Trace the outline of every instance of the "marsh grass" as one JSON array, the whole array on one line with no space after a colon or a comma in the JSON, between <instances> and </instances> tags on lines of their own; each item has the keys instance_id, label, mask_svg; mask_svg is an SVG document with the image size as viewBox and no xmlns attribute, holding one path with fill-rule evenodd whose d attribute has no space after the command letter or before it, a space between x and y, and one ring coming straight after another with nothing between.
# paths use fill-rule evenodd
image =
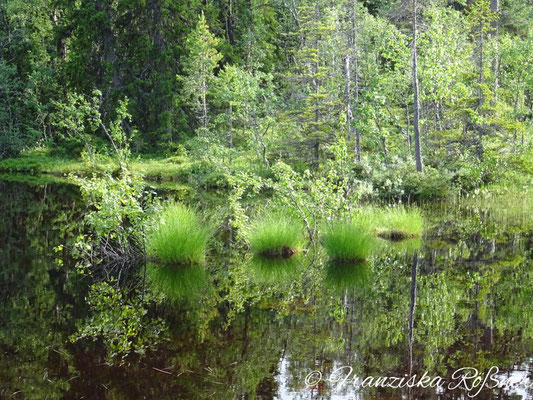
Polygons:
<instances>
[{"instance_id":1,"label":"marsh grass","mask_svg":"<svg viewBox=\"0 0 533 400\"><path fill-rule=\"evenodd\" d=\"M204 262L207 243L209 235L208 231L201 223L194 211L179 203L169 203L164 208L152 232L148 235L147 242L147 253L149 257L165 264L181 265L200 264Z\"/></svg>"},{"instance_id":2,"label":"marsh grass","mask_svg":"<svg viewBox=\"0 0 533 400\"><path fill-rule=\"evenodd\" d=\"M280 212L271 212L260 218L254 223L247 236L252 252L265 258L282 259L287 259L299 252L302 245L302 228L301 224L292 218Z\"/></svg>"},{"instance_id":3,"label":"marsh grass","mask_svg":"<svg viewBox=\"0 0 533 400\"><path fill-rule=\"evenodd\" d=\"M374 226L374 230L379 237L392 241L398 241L415 238L421 235L423 227L423 218L419 209L415 208L408 208L401 205L387 208L369 208L362 212L366 214L366 219Z\"/></svg>"},{"instance_id":4,"label":"marsh grass","mask_svg":"<svg viewBox=\"0 0 533 400\"><path fill-rule=\"evenodd\" d=\"M365 261L370 255L375 245L375 240L373 234L368 228L366 224L360 223L353 221L338 221L326 227L325 232L322 237L323 245L330 259L339 262L358 262Z\"/></svg>"},{"instance_id":5,"label":"marsh grass","mask_svg":"<svg viewBox=\"0 0 533 400\"><path fill-rule=\"evenodd\" d=\"M533 229L533 192L525 190L519 191L514 188L511 190L487 191L480 194L463 199L461 204L470 216L475 216L483 214L483 220L488 223L498 226L499 229L506 230L510 232L529 230Z\"/></svg>"},{"instance_id":6,"label":"marsh grass","mask_svg":"<svg viewBox=\"0 0 533 400\"><path fill-rule=\"evenodd\" d=\"M352 263L347 263L331 262L326 265L325 272L325 277L324 281L327 286L334 290L339 292L348 289L357 289L362 290L369 286L370 280L370 266L368 262Z\"/></svg>"},{"instance_id":7,"label":"marsh grass","mask_svg":"<svg viewBox=\"0 0 533 400\"><path fill-rule=\"evenodd\" d=\"M97 165L93 166L80 158L71 158L54 156L49 148L38 148L23 152L20 157L0 160L0 173L16 173L48 175L60 177L66 177L71 174L88 178L94 174L102 174L110 170L117 171L117 164L111 156L98 155ZM129 170L143 175L144 179L148 181L165 182L174 182L178 181L185 182L190 171L200 162L191 160L186 157L176 157L162 158L155 155L148 156L133 158L129 163Z\"/></svg>"},{"instance_id":8,"label":"marsh grass","mask_svg":"<svg viewBox=\"0 0 533 400\"><path fill-rule=\"evenodd\" d=\"M165 265L150 263L147 266L146 274L153 287L163 293L169 300L173 301L183 299L190 299L205 291L208 286L208 280L207 273L202 266L198 265L178 268L172 265Z\"/></svg>"}]
</instances>

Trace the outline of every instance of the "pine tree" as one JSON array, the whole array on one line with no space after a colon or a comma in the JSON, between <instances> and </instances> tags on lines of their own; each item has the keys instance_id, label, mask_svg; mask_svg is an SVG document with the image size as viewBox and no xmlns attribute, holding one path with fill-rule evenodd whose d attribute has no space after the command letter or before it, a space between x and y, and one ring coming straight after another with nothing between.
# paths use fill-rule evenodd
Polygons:
<instances>
[{"instance_id":1,"label":"pine tree","mask_svg":"<svg viewBox=\"0 0 533 400\"><path fill-rule=\"evenodd\" d=\"M191 105L195 111L199 116L200 124L200 128L203 133L208 131L209 116L208 113L208 93L214 79L215 78L214 71L222 57L216 48L219 42L217 38L210 32L204 14L202 13L197 24L195 29L188 34L185 46L187 54L182 61L185 75L179 78L183 85L183 98L187 104Z\"/></svg>"},{"instance_id":2,"label":"pine tree","mask_svg":"<svg viewBox=\"0 0 533 400\"><path fill-rule=\"evenodd\" d=\"M289 75L289 80L292 84L292 96L296 101L291 115L297 120L306 150L311 150L314 165L318 166L320 162L321 145L330 139L336 131L344 86L342 82L344 68L341 51L341 46L336 37L338 22L335 10L327 7L322 1L308 3L304 2L298 9L297 36L300 44L294 55L295 64L293 73Z\"/></svg>"}]
</instances>

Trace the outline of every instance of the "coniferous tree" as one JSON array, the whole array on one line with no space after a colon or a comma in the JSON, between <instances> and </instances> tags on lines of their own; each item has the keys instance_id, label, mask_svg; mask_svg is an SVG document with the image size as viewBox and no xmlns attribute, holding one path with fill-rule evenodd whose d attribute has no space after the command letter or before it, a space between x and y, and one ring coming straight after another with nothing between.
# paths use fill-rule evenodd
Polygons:
<instances>
[{"instance_id":1,"label":"coniferous tree","mask_svg":"<svg viewBox=\"0 0 533 400\"><path fill-rule=\"evenodd\" d=\"M185 46L187 53L183 58L183 64L184 76L179 77L183 87L183 100L193 108L199 118L201 133L203 134L207 133L209 124L208 97L209 91L215 77L214 71L222 57L216 48L219 42L217 38L210 32L204 14L202 13L195 28L187 37Z\"/></svg>"}]
</instances>

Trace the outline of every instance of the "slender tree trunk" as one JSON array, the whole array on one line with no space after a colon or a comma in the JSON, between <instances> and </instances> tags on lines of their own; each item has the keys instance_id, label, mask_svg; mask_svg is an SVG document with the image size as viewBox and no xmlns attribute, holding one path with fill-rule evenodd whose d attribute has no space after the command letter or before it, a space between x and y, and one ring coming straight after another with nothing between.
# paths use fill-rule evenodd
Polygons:
<instances>
[{"instance_id":1,"label":"slender tree trunk","mask_svg":"<svg viewBox=\"0 0 533 400\"><path fill-rule=\"evenodd\" d=\"M233 123L232 106L231 102L230 102L228 110L228 116L229 120L228 125L229 123L228 142L228 147L231 148L233 147Z\"/></svg>"},{"instance_id":2,"label":"slender tree trunk","mask_svg":"<svg viewBox=\"0 0 533 400\"><path fill-rule=\"evenodd\" d=\"M348 129L348 133L346 139L346 140L350 140L352 136L353 127L352 126L353 117L352 112L352 97L350 69L350 54L347 54L344 58L344 75L346 79L346 124ZM350 41L347 42L350 43Z\"/></svg>"},{"instance_id":3,"label":"slender tree trunk","mask_svg":"<svg viewBox=\"0 0 533 400\"><path fill-rule=\"evenodd\" d=\"M111 88L118 91L121 87L120 73L118 63L118 59L116 53L116 41L114 33L112 29L110 16L104 1L98 0L95 5L95 9L99 12L103 13L106 17L107 21L102 21L98 26L101 36L103 40L102 45L102 61L99 73L102 80L106 79L106 64L110 64L112 71L111 81L112 87L106 86L106 97L108 97Z\"/></svg>"},{"instance_id":4,"label":"slender tree trunk","mask_svg":"<svg viewBox=\"0 0 533 400\"><path fill-rule=\"evenodd\" d=\"M410 125L410 117L409 106L410 105L406 104L406 120L407 122L406 137L409 153L411 150L411 144Z\"/></svg>"},{"instance_id":5,"label":"slender tree trunk","mask_svg":"<svg viewBox=\"0 0 533 400\"><path fill-rule=\"evenodd\" d=\"M499 71L499 57L498 44L496 41L496 49L491 68L494 79L493 88L493 100L491 100L491 105L495 104L497 100L497 92L499 85L499 81L498 77ZM497 17L491 24L492 29L491 34L493 37L497 38L499 34L499 22ZM500 9L500 0L491 0L491 12L495 13L499 13Z\"/></svg>"},{"instance_id":6,"label":"slender tree trunk","mask_svg":"<svg viewBox=\"0 0 533 400\"><path fill-rule=\"evenodd\" d=\"M347 134L347 142L352 137L353 133L353 121L352 106L351 85L350 62L351 57L349 53L345 58L345 65L346 95L346 112Z\"/></svg>"},{"instance_id":7,"label":"slender tree trunk","mask_svg":"<svg viewBox=\"0 0 533 400\"><path fill-rule=\"evenodd\" d=\"M207 124L208 120L207 109L207 83L204 79L203 83L202 81L201 90L202 101L201 106L201 115L202 127L206 132L207 130Z\"/></svg>"},{"instance_id":8,"label":"slender tree trunk","mask_svg":"<svg viewBox=\"0 0 533 400\"><path fill-rule=\"evenodd\" d=\"M354 0L353 11L352 25L353 37L353 50L354 70L355 92L355 99L356 107L358 106L359 96L359 85L358 66L357 43L357 29L356 25L357 11L357 0ZM354 127L356 138L356 153L357 161L360 162L361 160L361 154L360 133L358 129Z\"/></svg>"},{"instance_id":9,"label":"slender tree trunk","mask_svg":"<svg viewBox=\"0 0 533 400\"><path fill-rule=\"evenodd\" d=\"M314 76L313 80L315 88L315 92L316 96L315 101L315 112L314 110L315 118L315 147L314 145L315 159L316 167L318 168L320 164L320 138L319 140L320 132L320 108L319 101L320 87L320 83L318 75L319 67L319 37L317 33L315 36L315 48L317 52L316 56L316 60L313 65L314 65ZM315 6L315 24L317 25L320 18L320 11L318 3Z\"/></svg>"},{"instance_id":10,"label":"slender tree trunk","mask_svg":"<svg viewBox=\"0 0 533 400\"><path fill-rule=\"evenodd\" d=\"M412 56L413 60L412 73L414 96L414 117L413 121L414 131L415 149L416 167L418 172L423 172L424 169L421 151L420 122L419 124L420 112L419 87L418 82L417 59L417 20L416 16L417 8L417 1L413 0L413 33Z\"/></svg>"},{"instance_id":11,"label":"slender tree trunk","mask_svg":"<svg viewBox=\"0 0 533 400\"><path fill-rule=\"evenodd\" d=\"M355 90L355 107L357 107L358 97L359 97L358 76L357 38L356 22L357 14L357 0L353 0L353 4L348 3L351 26L351 31L348 37L348 53L345 60L345 64L347 83L346 82L347 100L347 112L348 134L348 139L355 135L356 143L356 158L357 162L361 162L360 132L353 124L352 95L351 91L352 85L351 72L351 68L353 68L353 75ZM351 61L353 61L353 67L349 66Z\"/></svg>"},{"instance_id":12,"label":"slender tree trunk","mask_svg":"<svg viewBox=\"0 0 533 400\"><path fill-rule=\"evenodd\" d=\"M417 285L418 265L419 261L418 259L418 255L415 251L413 258L411 280L411 287L410 296L411 294L408 327L408 361L409 377L412 373L413 355L413 345L414 333L415 315L417 292Z\"/></svg>"},{"instance_id":13,"label":"slender tree trunk","mask_svg":"<svg viewBox=\"0 0 533 400\"><path fill-rule=\"evenodd\" d=\"M479 37L480 47L479 76L479 89L478 93L479 99L479 110L483 109L484 101L484 96L482 86L485 80L484 73L484 39L483 26L481 23L480 30L480 39ZM478 124L476 124L476 127L478 134L477 153L479 160L482 160L484 152L483 139L483 131L482 127Z\"/></svg>"}]
</instances>

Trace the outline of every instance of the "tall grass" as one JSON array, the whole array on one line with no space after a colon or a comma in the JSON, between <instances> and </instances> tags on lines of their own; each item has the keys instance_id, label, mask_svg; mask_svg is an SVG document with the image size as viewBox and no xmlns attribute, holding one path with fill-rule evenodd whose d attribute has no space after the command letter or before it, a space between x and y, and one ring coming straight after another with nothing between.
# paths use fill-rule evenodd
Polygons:
<instances>
[{"instance_id":1,"label":"tall grass","mask_svg":"<svg viewBox=\"0 0 533 400\"><path fill-rule=\"evenodd\" d=\"M363 261L367 259L371 253L375 245L374 237L372 233L365 224L361 224L351 221L336 222L327 227L325 232L322 237L323 245L330 259L340 262L350 262Z\"/></svg>"},{"instance_id":2,"label":"tall grass","mask_svg":"<svg viewBox=\"0 0 533 400\"><path fill-rule=\"evenodd\" d=\"M408 208L402 205L386 208L369 208L364 212L368 221L371 221L377 234L384 239L397 240L407 239L417 237L421 235L423 226L423 218L419 209L415 208Z\"/></svg>"},{"instance_id":3,"label":"tall grass","mask_svg":"<svg viewBox=\"0 0 533 400\"><path fill-rule=\"evenodd\" d=\"M302 229L301 224L284 214L279 212L268 213L256 221L248 234L248 240L251 250L256 254L264 257L277 258L288 258L297 252L302 245Z\"/></svg>"},{"instance_id":4,"label":"tall grass","mask_svg":"<svg viewBox=\"0 0 533 400\"><path fill-rule=\"evenodd\" d=\"M524 188L521 192L516 188L512 188L505 190L500 190L492 192L488 191L481 192L481 194L462 199L459 205L471 216L481 215L484 223L489 223L496 226L501 230L505 230L511 232L533 230L533 191L528 191Z\"/></svg>"},{"instance_id":5,"label":"tall grass","mask_svg":"<svg viewBox=\"0 0 533 400\"><path fill-rule=\"evenodd\" d=\"M151 257L165 264L200 264L204 262L206 248L208 237L208 232L206 228L202 226L194 211L179 203L169 203L164 209L161 214L161 218L157 223L152 233L147 237L147 254Z\"/></svg>"}]
</instances>

